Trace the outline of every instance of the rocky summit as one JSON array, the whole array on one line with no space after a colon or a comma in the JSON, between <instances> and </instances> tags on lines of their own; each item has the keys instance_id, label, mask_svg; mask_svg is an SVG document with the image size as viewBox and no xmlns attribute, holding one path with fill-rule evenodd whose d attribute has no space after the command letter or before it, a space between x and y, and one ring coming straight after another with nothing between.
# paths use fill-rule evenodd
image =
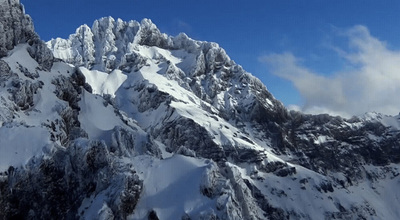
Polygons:
<instances>
[{"instance_id":1,"label":"rocky summit","mask_svg":"<svg viewBox=\"0 0 400 220\"><path fill-rule=\"evenodd\" d=\"M107 17L95 21L91 27L83 25L67 39L55 39L44 43L34 31L33 24L18 0L0 0L0 179L0 219L249 219L375 219L400 220L400 116L390 116L374 113L348 119L326 115L310 115L288 110L269 92L264 84L233 61L218 44L194 40L183 34L173 37L162 33L149 19L128 22Z\"/></svg>"}]
</instances>

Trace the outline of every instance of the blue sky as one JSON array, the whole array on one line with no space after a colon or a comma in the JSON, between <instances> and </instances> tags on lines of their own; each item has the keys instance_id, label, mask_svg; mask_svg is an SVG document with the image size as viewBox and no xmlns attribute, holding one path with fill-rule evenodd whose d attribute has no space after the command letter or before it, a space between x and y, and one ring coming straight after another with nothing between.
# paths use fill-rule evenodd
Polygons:
<instances>
[{"instance_id":1,"label":"blue sky","mask_svg":"<svg viewBox=\"0 0 400 220\"><path fill-rule=\"evenodd\" d=\"M194 39L217 42L226 50L229 56L248 71L262 80L273 94L287 106L294 105L303 110L324 109L329 112L335 113L359 114L359 112L341 107L337 104L333 109L322 102L316 102L316 100L330 97L313 97L299 84L300 79L282 74L282 68L294 64L293 72L307 71L312 74L330 79L329 84L340 76L363 69L366 64L354 62L348 59L348 54L359 55L363 52L359 47L350 44L353 40L362 37L369 37L382 43L387 51L395 52L400 50L400 1L390 0L289 0L255 0L251 1L223 0L185 0L172 1L138 0L52 0L20 0L25 6L26 12L32 16L37 31L43 40L59 37L66 38L79 26L85 23L91 26L94 20L106 16L111 16L125 20L139 20L149 18L165 33L172 35L184 32ZM358 33L348 34L358 27L365 27L368 33ZM371 104L365 104L365 108L360 112L376 110ZM323 84L307 86L327 86ZM281 62L281 66L274 65ZM387 114L394 114L392 110Z\"/></svg>"}]
</instances>

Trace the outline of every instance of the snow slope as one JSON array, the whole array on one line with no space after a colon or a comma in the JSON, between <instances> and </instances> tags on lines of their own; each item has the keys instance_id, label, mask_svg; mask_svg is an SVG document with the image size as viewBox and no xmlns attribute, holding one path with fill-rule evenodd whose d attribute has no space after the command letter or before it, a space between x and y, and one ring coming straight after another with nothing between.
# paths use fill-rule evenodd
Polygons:
<instances>
[{"instance_id":1,"label":"snow slope","mask_svg":"<svg viewBox=\"0 0 400 220\"><path fill-rule=\"evenodd\" d=\"M32 157L41 155L44 147L45 149L49 142L48 132L42 128L28 128L23 126L13 127L8 128L7 125L0 128L0 151L2 152L0 156L0 170L3 171L7 170L10 166L19 167L25 165Z\"/></svg>"},{"instance_id":2,"label":"snow slope","mask_svg":"<svg viewBox=\"0 0 400 220\"><path fill-rule=\"evenodd\" d=\"M203 212L215 206L215 201L201 194L200 189L203 175L206 171L208 166L212 166L211 162L177 155L163 160L150 160L147 158L134 158L134 164L139 174L144 181L144 188L142 196L136 208L135 214L130 218L135 219L146 219L148 214L149 210L154 210L160 219L179 219L186 214L190 216L198 216Z\"/></svg>"},{"instance_id":3,"label":"snow slope","mask_svg":"<svg viewBox=\"0 0 400 220\"><path fill-rule=\"evenodd\" d=\"M92 71L88 70L84 67L80 67L80 69L85 77L86 78L86 82L90 84L93 90L92 92L95 94L101 94L99 95L108 94L114 96L117 90L126 79L128 77L120 71L119 70L115 70L108 74L104 72L94 70Z\"/></svg>"}]
</instances>

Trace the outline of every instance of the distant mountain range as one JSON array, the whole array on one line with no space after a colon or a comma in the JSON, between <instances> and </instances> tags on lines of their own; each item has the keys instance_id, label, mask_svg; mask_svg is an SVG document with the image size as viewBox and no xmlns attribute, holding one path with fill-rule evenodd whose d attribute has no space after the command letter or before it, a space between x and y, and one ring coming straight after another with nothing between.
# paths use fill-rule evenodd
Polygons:
<instances>
[{"instance_id":1,"label":"distant mountain range","mask_svg":"<svg viewBox=\"0 0 400 220\"><path fill-rule=\"evenodd\" d=\"M164 34L148 19L127 22L109 17L96 20L92 27L83 25L67 39L54 39L45 43L35 33L31 19L24 11L18 0L0 0L0 145L0 219L277 219L400 219L400 116L387 116L377 113L368 113L363 116L347 119L325 115L310 115L288 110L269 92L264 84L233 61L217 43L193 40L183 33L175 37Z\"/></svg>"}]
</instances>

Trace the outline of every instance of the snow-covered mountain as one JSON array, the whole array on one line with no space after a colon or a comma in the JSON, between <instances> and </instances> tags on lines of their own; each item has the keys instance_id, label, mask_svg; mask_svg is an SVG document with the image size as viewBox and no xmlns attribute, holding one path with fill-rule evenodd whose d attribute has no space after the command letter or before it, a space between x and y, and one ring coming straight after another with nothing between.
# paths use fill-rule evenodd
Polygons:
<instances>
[{"instance_id":1,"label":"snow-covered mountain","mask_svg":"<svg viewBox=\"0 0 400 220\"><path fill-rule=\"evenodd\" d=\"M400 175L400 118L373 113L347 119L325 115L308 115L288 110L270 94L264 85L232 60L218 44L193 40L184 34L173 37L162 34L150 20L124 22L109 17L96 20L92 27L83 25L67 39L55 39L45 43L40 40L18 0L0 0L0 25L4 31L0 33L0 219L394 219L400 219Z\"/></svg>"}]
</instances>

